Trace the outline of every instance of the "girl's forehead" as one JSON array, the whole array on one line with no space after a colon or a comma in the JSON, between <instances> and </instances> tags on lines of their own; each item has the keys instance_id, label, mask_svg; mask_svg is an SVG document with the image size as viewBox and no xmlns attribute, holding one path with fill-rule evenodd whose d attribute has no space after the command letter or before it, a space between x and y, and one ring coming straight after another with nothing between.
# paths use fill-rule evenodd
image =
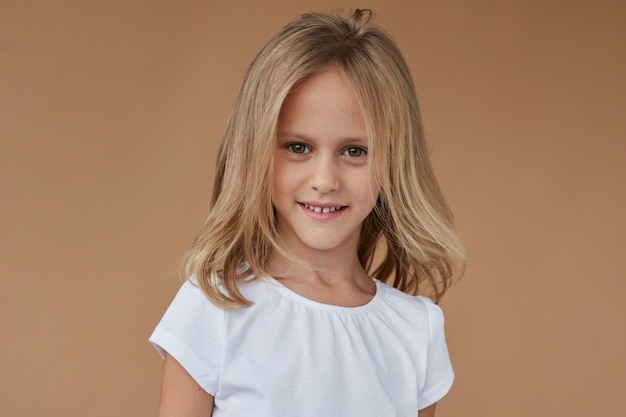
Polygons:
<instances>
[{"instance_id":1,"label":"girl's forehead","mask_svg":"<svg viewBox=\"0 0 626 417\"><path fill-rule=\"evenodd\" d=\"M342 93L351 98L350 105L354 111L358 112L367 132L362 135L378 142L386 140L380 135L391 130L389 124L393 122L384 115L389 111L384 109L403 107L397 101L403 101L403 97L389 97L388 90L396 90L391 86L386 86L377 74L368 73L367 69L361 70L340 65L336 63L330 63L314 70L314 72L302 78L291 87L288 94L283 97L277 117L277 129L284 127L286 108L292 105L297 101L315 92L319 94L320 79L334 77L341 89L330 89L328 96ZM378 153L384 152L384 148L380 148ZM318 107L326 106L322 102Z\"/></svg>"},{"instance_id":2,"label":"girl's forehead","mask_svg":"<svg viewBox=\"0 0 626 417\"><path fill-rule=\"evenodd\" d=\"M365 121L354 91L340 72L334 67L315 74L302 83L299 88L288 95L283 103L278 122L278 133L287 133L299 136L321 137L343 137L362 138L366 137Z\"/></svg>"}]
</instances>

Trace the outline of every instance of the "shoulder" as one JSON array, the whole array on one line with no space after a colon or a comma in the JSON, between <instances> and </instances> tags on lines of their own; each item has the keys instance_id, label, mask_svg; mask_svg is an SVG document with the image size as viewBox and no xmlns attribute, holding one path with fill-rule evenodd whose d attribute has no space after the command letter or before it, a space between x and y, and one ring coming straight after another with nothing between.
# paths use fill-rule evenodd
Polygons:
<instances>
[{"instance_id":1,"label":"shoulder","mask_svg":"<svg viewBox=\"0 0 626 417\"><path fill-rule=\"evenodd\" d=\"M201 288L197 285L197 281L192 277L184 282L171 302L160 321L155 332L167 332L171 334L192 334L209 326L217 330L223 320L224 310L214 305L207 297Z\"/></svg>"},{"instance_id":2,"label":"shoulder","mask_svg":"<svg viewBox=\"0 0 626 417\"><path fill-rule=\"evenodd\" d=\"M179 310L211 310L215 312L221 309L213 305L200 287L195 277L190 277L181 285L170 306L170 310L172 308Z\"/></svg>"},{"instance_id":3,"label":"shoulder","mask_svg":"<svg viewBox=\"0 0 626 417\"><path fill-rule=\"evenodd\" d=\"M208 307L213 305L213 309L224 310L222 307L215 306L199 284L198 280L195 276L191 276L181 286L175 298L175 302L181 299L186 303L190 303L193 305L202 305ZM243 296L254 304L256 302L263 298L264 294L267 290L268 284L265 279L255 277L251 275L237 283L237 287ZM219 282L219 291L225 294L229 293ZM231 311L229 308L224 311ZM237 310L237 308L231 310Z\"/></svg>"},{"instance_id":4,"label":"shoulder","mask_svg":"<svg viewBox=\"0 0 626 417\"><path fill-rule=\"evenodd\" d=\"M441 308L433 302L430 298L419 295L412 295L401 291L396 288L378 280L376 280L377 288L382 291L387 302L410 309L420 311L424 314L431 314L434 312L441 311Z\"/></svg>"},{"instance_id":5,"label":"shoulder","mask_svg":"<svg viewBox=\"0 0 626 417\"><path fill-rule=\"evenodd\" d=\"M417 322L422 324L428 326L430 333L434 329L443 327L444 319L444 315L442 309L429 298L421 295L411 295L403 292L387 284L377 280L377 286L384 294L384 303L390 308L410 321Z\"/></svg>"}]
</instances>

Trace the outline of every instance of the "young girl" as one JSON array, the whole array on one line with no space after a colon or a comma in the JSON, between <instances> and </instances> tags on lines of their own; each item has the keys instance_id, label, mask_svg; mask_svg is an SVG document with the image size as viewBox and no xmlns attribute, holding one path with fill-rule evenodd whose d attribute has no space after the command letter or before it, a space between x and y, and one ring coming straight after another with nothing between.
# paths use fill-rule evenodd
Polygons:
<instances>
[{"instance_id":1,"label":"young girl","mask_svg":"<svg viewBox=\"0 0 626 417\"><path fill-rule=\"evenodd\" d=\"M448 392L454 378L444 337L442 311L424 293L439 301L463 260L463 249L453 229L452 216L439 189L429 161L413 84L405 62L391 37L371 24L371 12L359 9L348 17L332 14L308 14L284 27L262 47L247 71L221 141L210 213L186 259L186 281L150 338L165 360L159 416L238 416L359 417L416 416L433 416L436 402Z\"/></svg>"}]
</instances>

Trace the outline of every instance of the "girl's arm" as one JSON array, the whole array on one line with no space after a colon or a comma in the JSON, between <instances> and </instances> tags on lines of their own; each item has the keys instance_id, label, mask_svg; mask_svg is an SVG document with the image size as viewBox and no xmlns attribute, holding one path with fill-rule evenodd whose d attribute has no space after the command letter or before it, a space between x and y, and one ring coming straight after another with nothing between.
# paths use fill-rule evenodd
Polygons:
<instances>
[{"instance_id":1,"label":"girl's arm","mask_svg":"<svg viewBox=\"0 0 626 417\"><path fill-rule=\"evenodd\" d=\"M213 408L213 397L201 388L198 384L180 364L170 355L166 355L165 358L161 394L158 413L158 417L211 417Z\"/></svg>"},{"instance_id":2,"label":"girl's arm","mask_svg":"<svg viewBox=\"0 0 626 417\"><path fill-rule=\"evenodd\" d=\"M418 411L418 416L421 417L434 417L435 413L436 403L433 404L425 408Z\"/></svg>"}]
</instances>

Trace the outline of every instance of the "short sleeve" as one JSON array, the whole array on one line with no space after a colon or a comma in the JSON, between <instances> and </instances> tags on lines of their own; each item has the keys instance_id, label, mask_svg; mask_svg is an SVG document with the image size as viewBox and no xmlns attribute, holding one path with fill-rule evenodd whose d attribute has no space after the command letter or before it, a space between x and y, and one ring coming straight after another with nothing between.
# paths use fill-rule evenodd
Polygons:
<instances>
[{"instance_id":1,"label":"short sleeve","mask_svg":"<svg viewBox=\"0 0 626 417\"><path fill-rule=\"evenodd\" d=\"M429 320L429 340L427 358L426 380L422 390L418 393L419 404L419 408L422 409L438 401L447 394L451 387L454 379L454 374L451 363L445 338L444 327L444 316L441 308L428 299L424 298Z\"/></svg>"},{"instance_id":2,"label":"short sleeve","mask_svg":"<svg viewBox=\"0 0 626 417\"><path fill-rule=\"evenodd\" d=\"M223 345L223 331L224 311L211 303L200 289L188 280L182 286L149 339L163 358L166 352L179 362L202 388L210 394L214 396L219 385L219 374Z\"/></svg>"}]
</instances>

